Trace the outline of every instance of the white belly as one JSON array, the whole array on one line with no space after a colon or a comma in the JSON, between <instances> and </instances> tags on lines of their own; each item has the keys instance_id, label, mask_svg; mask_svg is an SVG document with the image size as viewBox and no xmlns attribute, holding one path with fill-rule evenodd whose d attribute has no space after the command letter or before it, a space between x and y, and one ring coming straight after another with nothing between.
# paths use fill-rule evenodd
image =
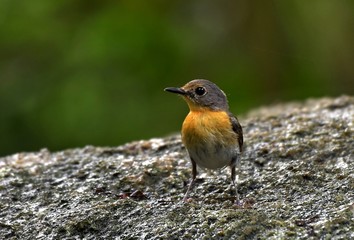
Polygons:
<instances>
[{"instance_id":1,"label":"white belly","mask_svg":"<svg viewBox=\"0 0 354 240\"><path fill-rule=\"evenodd\" d=\"M215 146L208 145L204 144L206 145L199 145L198 147L194 147L192 151L192 149L187 149L190 156L196 163L199 166L203 168L214 169L220 168L231 165L233 159L236 158L237 154L236 146L226 147L219 145L213 145Z\"/></svg>"}]
</instances>

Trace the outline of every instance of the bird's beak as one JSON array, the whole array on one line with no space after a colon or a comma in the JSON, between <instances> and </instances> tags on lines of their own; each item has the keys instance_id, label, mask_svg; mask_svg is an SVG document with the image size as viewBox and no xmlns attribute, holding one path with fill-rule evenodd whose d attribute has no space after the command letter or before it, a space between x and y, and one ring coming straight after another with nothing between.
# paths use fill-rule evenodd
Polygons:
<instances>
[{"instance_id":1,"label":"bird's beak","mask_svg":"<svg viewBox=\"0 0 354 240\"><path fill-rule=\"evenodd\" d=\"M181 88L169 87L167 88L165 88L164 91L165 91L178 94L182 95L186 95L187 94L186 91Z\"/></svg>"}]
</instances>

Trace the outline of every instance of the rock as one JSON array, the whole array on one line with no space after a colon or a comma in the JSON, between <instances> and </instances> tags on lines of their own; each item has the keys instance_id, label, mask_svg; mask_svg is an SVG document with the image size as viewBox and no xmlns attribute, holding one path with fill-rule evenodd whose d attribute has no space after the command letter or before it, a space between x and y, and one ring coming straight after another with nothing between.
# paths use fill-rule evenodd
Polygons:
<instances>
[{"instance_id":1,"label":"rock","mask_svg":"<svg viewBox=\"0 0 354 240\"><path fill-rule=\"evenodd\" d=\"M7 239L147 239L153 238L161 239L207 239L211 238L256 239L280 238L349 239L354 237L354 97L344 96L337 98L326 98L298 103L281 104L254 110L239 120L244 128L246 147L239 170L239 190L242 206L234 205L229 170L209 171L199 170L198 182L186 204L181 201L191 175L191 167L179 136L139 141L116 147L88 147L51 153L46 149L33 153L20 153L0 159L0 238Z\"/></svg>"}]
</instances>

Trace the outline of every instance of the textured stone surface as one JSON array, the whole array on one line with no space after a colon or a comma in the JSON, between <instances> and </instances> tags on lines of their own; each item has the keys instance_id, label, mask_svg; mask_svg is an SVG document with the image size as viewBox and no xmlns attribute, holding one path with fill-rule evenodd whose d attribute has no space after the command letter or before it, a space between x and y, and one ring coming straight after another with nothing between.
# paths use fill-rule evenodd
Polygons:
<instances>
[{"instance_id":1,"label":"textured stone surface","mask_svg":"<svg viewBox=\"0 0 354 240\"><path fill-rule=\"evenodd\" d=\"M88 147L52 153L45 149L34 153L20 153L0 159L0 239L95 239L125 238L132 239L169 238L225 239L229 238L266 239L293 238L304 239L313 238L354 239L354 97L343 96L335 99L326 98L298 103L281 104L257 109L239 119L244 128L246 147L239 170L239 191L243 204L240 208L233 203L229 169L205 172L199 169L198 182L188 203L180 203L191 174L191 166L178 136L130 143L122 146L106 148Z\"/></svg>"}]
</instances>

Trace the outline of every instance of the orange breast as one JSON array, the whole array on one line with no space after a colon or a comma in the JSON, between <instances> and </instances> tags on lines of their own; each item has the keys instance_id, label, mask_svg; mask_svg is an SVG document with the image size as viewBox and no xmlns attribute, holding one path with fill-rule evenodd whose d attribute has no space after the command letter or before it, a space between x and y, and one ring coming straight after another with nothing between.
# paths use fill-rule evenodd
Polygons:
<instances>
[{"instance_id":1,"label":"orange breast","mask_svg":"<svg viewBox=\"0 0 354 240\"><path fill-rule=\"evenodd\" d=\"M209 145L218 144L226 146L227 145L237 145L237 137L232 128L231 124L230 119L227 113L223 111L212 111L204 110L202 111L191 111L187 116L183 124L182 129L182 140L185 145L188 149L198 145L205 144Z\"/></svg>"}]
</instances>

